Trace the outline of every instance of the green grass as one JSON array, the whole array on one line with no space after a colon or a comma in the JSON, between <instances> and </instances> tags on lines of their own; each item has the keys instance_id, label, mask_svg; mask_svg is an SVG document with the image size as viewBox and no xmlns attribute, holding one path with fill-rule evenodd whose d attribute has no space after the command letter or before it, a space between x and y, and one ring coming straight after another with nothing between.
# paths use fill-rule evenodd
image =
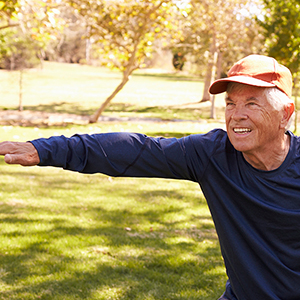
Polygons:
<instances>
[{"instance_id":1,"label":"green grass","mask_svg":"<svg viewBox=\"0 0 300 300\"><path fill-rule=\"evenodd\" d=\"M216 299L222 293L226 279L225 272L215 231L205 200L197 184L183 181L155 179L111 178L100 174L86 175L50 168L11 166L5 165L1 157L0 216L1 220L0 231L0 299L153 299ZM68 136L76 132L102 132L114 130L142 131L148 134L182 136L197 131L191 123L165 123L137 125L124 123L40 129L5 126L0 127L1 139L26 140L56 134L64 134Z\"/></svg>"},{"instance_id":2,"label":"green grass","mask_svg":"<svg viewBox=\"0 0 300 300\"><path fill-rule=\"evenodd\" d=\"M224 285L225 275L214 228L204 200L196 186L190 183L165 180L125 179L112 179L98 175L91 176L67 173L57 170L48 170L9 168L2 166L2 178L1 197L6 200L1 203L1 253L0 260L1 294L0 299L185 299L215 299L221 292Z\"/></svg>"},{"instance_id":3,"label":"green grass","mask_svg":"<svg viewBox=\"0 0 300 300\"><path fill-rule=\"evenodd\" d=\"M86 299L154 299L198 299L215 300L222 294L226 280L225 271L213 223L204 198L197 184L185 181L138 178L111 178L100 174L85 175L53 168L7 166L0 157L1 184L0 189L0 299L47 299L51 300ZM209 105L197 103L201 97L202 83L175 74L160 76L136 74L104 114L111 116L157 117L172 121L160 122L110 122L91 125L41 128L4 126L0 127L1 140L25 141L37 138L63 134L69 136L75 133L88 133L116 131L129 131L142 132L152 136L181 137L192 133L205 132L224 123L203 120L209 113ZM120 81L120 75L103 69L86 66L55 64L45 64L44 69L25 71L23 102L26 110L56 112L69 112L77 114L90 114ZM18 72L0 71L0 93L2 109L15 109L18 104ZM183 122L172 122L173 118L191 120ZM222 104L217 112L221 114L223 109Z\"/></svg>"},{"instance_id":4,"label":"green grass","mask_svg":"<svg viewBox=\"0 0 300 300\"><path fill-rule=\"evenodd\" d=\"M72 113L84 115L91 115L112 92L121 81L121 74L103 68L81 65L50 63L45 62L42 69L25 70L23 76L23 101L24 109L38 111ZM145 74L140 71L131 76L130 80L116 97L112 101L110 107L104 112L103 116L128 117L142 117L161 118L166 120L173 119L195 120L206 119L210 116L210 103L199 103L202 96L203 82L196 78L191 79L175 74ZM19 71L10 72L1 70L0 75L0 96L1 100L0 109L17 109L19 101ZM224 107L224 97L219 95L216 99L217 105L216 114L218 119L223 119Z\"/></svg>"}]
</instances>

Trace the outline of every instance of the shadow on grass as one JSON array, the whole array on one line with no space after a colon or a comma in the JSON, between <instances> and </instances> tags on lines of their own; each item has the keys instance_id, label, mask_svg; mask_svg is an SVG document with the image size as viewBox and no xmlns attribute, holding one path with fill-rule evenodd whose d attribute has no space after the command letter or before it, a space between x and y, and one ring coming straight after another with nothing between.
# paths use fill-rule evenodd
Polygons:
<instances>
[{"instance_id":1,"label":"shadow on grass","mask_svg":"<svg viewBox=\"0 0 300 300\"><path fill-rule=\"evenodd\" d=\"M222 290L215 287L221 285L225 279L223 274L213 271L222 265L218 246L211 246L205 249L205 252L195 250L194 243L182 242L171 245L165 242L162 237L142 236L129 237L124 234L124 230L119 228L112 229L111 227L120 226L119 223L111 225L106 229L102 228L91 230L84 229L77 226L67 227L58 224L54 221L50 224L55 226L52 230L38 233L47 238L47 241L34 242L19 249L22 254L2 254L0 258L1 265L7 274L13 274L13 276L2 274L1 282L15 286L12 290L2 293L3 299L18 299L14 295L24 296L29 293L34 297L28 299L147 299L151 294L154 299L216 299L220 294ZM58 240L63 238L67 235L78 240L78 245L89 257L91 252L94 258L70 256L48 247ZM127 251L138 249L139 255L123 254L94 249L92 243L88 249L80 247L80 240L90 239L96 236L100 241L103 236L109 241L105 243L105 247L126 247ZM26 226L29 222L18 219L10 219L9 222L19 222ZM41 277L37 282L30 282L30 277ZM19 283L29 281L21 287ZM5 223L9 220L1 220ZM107 298L104 295L107 290Z\"/></svg>"},{"instance_id":2,"label":"shadow on grass","mask_svg":"<svg viewBox=\"0 0 300 300\"><path fill-rule=\"evenodd\" d=\"M70 193L70 198L74 193L86 199L99 196L99 202L84 202L77 199L72 199L58 207L33 205L28 201L17 205L12 202L2 202L0 206L2 229L10 225L14 226L12 231L1 230L1 239L6 241L6 249L0 253L0 277L2 284L11 288L1 292L0 299L147 299L215 299L221 294L225 280L225 273L219 271L223 265L214 229L209 216L202 216L195 213L183 213L186 207L197 210L199 204L204 206L205 200L194 195L187 196L182 189L164 189L160 187L143 190L131 185L129 190L127 182L118 181L118 193L114 196L115 184L111 187L100 183L108 178L92 179L89 185L79 177L52 176L46 173L38 174L33 171L27 173L13 171L11 173L17 183L26 177L34 177L35 185L44 186L44 190L35 196L42 199L44 193L55 202L67 191L67 187L83 184L85 191L91 190L90 194L81 195L80 189ZM9 184L4 184L1 189L15 194L27 190L30 186L20 186L17 191L9 188ZM120 205L107 208L105 201L109 203L111 197L120 198ZM123 208L122 199L128 199L135 202L128 208ZM181 216L183 218L167 218L168 215ZM3 171L2 176L8 176L10 171ZM148 226L156 224L154 231ZM196 224L193 228L185 224ZM130 226L130 231L124 230ZM81 219L87 220L81 223Z\"/></svg>"},{"instance_id":3,"label":"shadow on grass","mask_svg":"<svg viewBox=\"0 0 300 300\"><path fill-rule=\"evenodd\" d=\"M39 112L54 113L62 113L80 115L87 116L85 115L90 115L94 113L96 109L90 108L88 109L83 106L79 106L77 103L63 102L55 102L47 104L42 104L35 106L24 106L24 110L27 110Z\"/></svg>"}]
</instances>

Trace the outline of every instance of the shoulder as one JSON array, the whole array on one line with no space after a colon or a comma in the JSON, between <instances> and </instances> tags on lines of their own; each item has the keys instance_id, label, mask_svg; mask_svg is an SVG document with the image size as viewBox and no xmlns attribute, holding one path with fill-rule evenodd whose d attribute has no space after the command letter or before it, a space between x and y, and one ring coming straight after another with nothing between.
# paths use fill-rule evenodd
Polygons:
<instances>
[{"instance_id":1,"label":"shoulder","mask_svg":"<svg viewBox=\"0 0 300 300\"><path fill-rule=\"evenodd\" d=\"M300 137L295 135L290 131L287 131L286 134L290 136L290 142L291 140L290 144L293 151L293 149L297 152L295 153L299 153L300 147Z\"/></svg>"},{"instance_id":2,"label":"shoulder","mask_svg":"<svg viewBox=\"0 0 300 300\"><path fill-rule=\"evenodd\" d=\"M235 151L227 136L227 132L221 129L215 129L204 134L196 134L186 137L184 141L185 147L188 152L196 152L200 156L205 154L210 157L215 154L226 153L230 153Z\"/></svg>"},{"instance_id":3,"label":"shoulder","mask_svg":"<svg viewBox=\"0 0 300 300\"><path fill-rule=\"evenodd\" d=\"M218 129L214 129L206 133L202 134L194 134L190 136L197 137L202 137L203 139L212 140L217 140L221 139L225 137L226 139L227 135L227 132L222 129L216 128Z\"/></svg>"},{"instance_id":4,"label":"shoulder","mask_svg":"<svg viewBox=\"0 0 300 300\"><path fill-rule=\"evenodd\" d=\"M300 137L295 135L290 131L287 131L287 133L290 137L290 149L289 153L292 157L294 159L298 159L299 161L300 155Z\"/></svg>"},{"instance_id":5,"label":"shoulder","mask_svg":"<svg viewBox=\"0 0 300 300\"><path fill-rule=\"evenodd\" d=\"M227 132L221 129L215 129L203 134L198 134L190 135L189 137L191 141L192 142L198 145L201 144L206 146L219 147L223 145L225 147L228 142L229 142L227 134Z\"/></svg>"}]
</instances>

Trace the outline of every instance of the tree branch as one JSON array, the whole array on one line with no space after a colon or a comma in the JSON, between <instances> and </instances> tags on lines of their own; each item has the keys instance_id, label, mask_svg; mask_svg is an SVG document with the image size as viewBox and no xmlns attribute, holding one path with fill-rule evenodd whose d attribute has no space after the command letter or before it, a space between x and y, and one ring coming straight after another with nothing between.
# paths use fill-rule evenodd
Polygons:
<instances>
[{"instance_id":1,"label":"tree branch","mask_svg":"<svg viewBox=\"0 0 300 300\"><path fill-rule=\"evenodd\" d=\"M16 27L20 25L18 24L6 24L8 25L0 26L0 30L7 28L14 27Z\"/></svg>"}]
</instances>

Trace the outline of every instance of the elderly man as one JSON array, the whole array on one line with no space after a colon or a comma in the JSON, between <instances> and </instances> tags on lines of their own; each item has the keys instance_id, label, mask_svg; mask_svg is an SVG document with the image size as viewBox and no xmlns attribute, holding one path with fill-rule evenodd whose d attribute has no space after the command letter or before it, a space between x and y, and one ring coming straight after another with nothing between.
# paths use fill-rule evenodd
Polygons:
<instances>
[{"instance_id":1,"label":"elderly man","mask_svg":"<svg viewBox=\"0 0 300 300\"><path fill-rule=\"evenodd\" d=\"M5 155L5 162L12 164L54 166L84 173L100 172L112 176L158 177L190 180L199 183L208 203L216 228L228 277L225 293L219 299L242 300L300 300L300 140L286 129L294 111L294 105L291 99L292 87L292 77L288 69L278 63L274 58L258 55L250 55L239 61L231 68L226 78L215 81L209 89L212 94L226 92L226 119L227 133L219 128L205 134L193 135L179 139L152 138L141 134L127 133L113 133L89 135L78 135L68 138L62 136L36 140L26 143L15 143L5 142L0 144L0 154Z\"/></svg>"}]
</instances>

